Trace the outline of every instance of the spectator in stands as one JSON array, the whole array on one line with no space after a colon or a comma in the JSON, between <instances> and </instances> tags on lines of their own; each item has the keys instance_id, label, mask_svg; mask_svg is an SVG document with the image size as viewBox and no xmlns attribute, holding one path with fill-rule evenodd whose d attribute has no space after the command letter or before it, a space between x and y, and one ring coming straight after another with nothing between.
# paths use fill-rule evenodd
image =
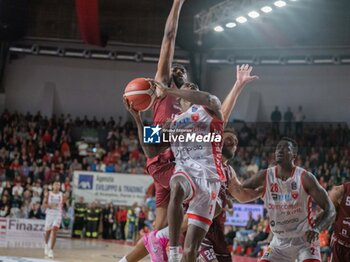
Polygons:
<instances>
[{"instance_id":1,"label":"spectator in stands","mask_svg":"<svg viewBox=\"0 0 350 262\"><path fill-rule=\"evenodd\" d=\"M102 215L103 231L103 235L102 235L104 239L111 239L112 237L112 233L114 222L114 208L112 203L108 203L110 204L106 204L102 211Z\"/></svg>"},{"instance_id":2,"label":"spectator in stands","mask_svg":"<svg viewBox=\"0 0 350 262\"><path fill-rule=\"evenodd\" d=\"M282 118L282 115L280 111L279 110L278 106L275 106L275 109L271 114L272 127L275 133L278 134L279 134L280 126L280 122Z\"/></svg>"},{"instance_id":3,"label":"spectator in stands","mask_svg":"<svg viewBox=\"0 0 350 262\"><path fill-rule=\"evenodd\" d=\"M33 202L32 207L28 215L28 218L31 219L44 219L45 217L44 213L42 212L40 203L36 202L38 203L34 203Z\"/></svg>"},{"instance_id":4,"label":"spectator in stands","mask_svg":"<svg viewBox=\"0 0 350 262\"><path fill-rule=\"evenodd\" d=\"M128 232L127 239L129 241L133 241L135 236L135 234L136 218L137 218L133 208L129 208L131 209L128 209L127 214Z\"/></svg>"},{"instance_id":5,"label":"spectator in stands","mask_svg":"<svg viewBox=\"0 0 350 262\"><path fill-rule=\"evenodd\" d=\"M120 229L121 236L121 240L126 240L125 233L125 224L126 226L128 212L125 207L121 207L119 211L118 218Z\"/></svg>"},{"instance_id":6,"label":"spectator in stands","mask_svg":"<svg viewBox=\"0 0 350 262\"><path fill-rule=\"evenodd\" d=\"M292 131L292 122L294 117L293 113L290 108L291 107L287 107L287 111L284 114L284 119L285 123L284 124L284 135L286 136L290 136L290 135Z\"/></svg>"},{"instance_id":7,"label":"spectator in stands","mask_svg":"<svg viewBox=\"0 0 350 262\"><path fill-rule=\"evenodd\" d=\"M250 210L248 214L248 219L247 223L245 227L246 230L252 230L254 225L256 224L256 222L253 218L252 213Z\"/></svg>"},{"instance_id":8,"label":"spectator in stands","mask_svg":"<svg viewBox=\"0 0 350 262\"><path fill-rule=\"evenodd\" d=\"M8 196L3 194L2 199L1 197L0 208L0 217L5 217L9 216L11 207L10 203L9 198Z\"/></svg>"},{"instance_id":9,"label":"spectator in stands","mask_svg":"<svg viewBox=\"0 0 350 262\"><path fill-rule=\"evenodd\" d=\"M299 105L298 110L295 115L295 130L296 134L301 136L303 133L303 122L306 118L303 112L302 106L300 106Z\"/></svg>"},{"instance_id":10,"label":"spectator in stands","mask_svg":"<svg viewBox=\"0 0 350 262\"><path fill-rule=\"evenodd\" d=\"M227 230L227 233L225 235L225 240L228 245L233 245L234 239L236 235L236 230L234 226L229 226Z\"/></svg>"}]
</instances>

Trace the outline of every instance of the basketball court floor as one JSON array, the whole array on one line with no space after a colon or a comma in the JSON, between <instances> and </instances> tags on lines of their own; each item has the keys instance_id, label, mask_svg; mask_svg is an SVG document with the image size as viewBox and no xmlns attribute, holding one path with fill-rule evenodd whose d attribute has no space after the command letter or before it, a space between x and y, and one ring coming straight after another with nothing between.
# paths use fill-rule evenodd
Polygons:
<instances>
[{"instance_id":1,"label":"basketball court floor","mask_svg":"<svg viewBox=\"0 0 350 262\"><path fill-rule=\"evenodd\" d=\"M44 257L44 249L43 240L35 239L16 239L0 238L0 262L42 262L46 261L79 262L97 262L101 261L108 262L116 262L125 255L128 251L132 249L131 245L121 243L120 241L86 240L62 239L57 239L56 246L54 252L55 259L49 259ZM150 261L150 257L148 257L141 261Z\"/></svg>"},{"instance_id":2,"label":"basketball court floor","mask_svg":"<svg viewBox=\"0 0 350 262\"><path fill-rule=\"evenodd\" d=\"M6 238L0 236L0 262L69 262L118 262L126 253L132 249L132 245L121 241L111 240L91 240L87 239L83 240L60 238L57 239L56 246L54 252L55 259L45 258L43 240L35 238L32 239L28 238ZM235 256L232 261L239 262L256 262L259 260L252 258ZM148 256L141 261L143 262L150 262L150 257Z\"/></svg>"}]
</instances>

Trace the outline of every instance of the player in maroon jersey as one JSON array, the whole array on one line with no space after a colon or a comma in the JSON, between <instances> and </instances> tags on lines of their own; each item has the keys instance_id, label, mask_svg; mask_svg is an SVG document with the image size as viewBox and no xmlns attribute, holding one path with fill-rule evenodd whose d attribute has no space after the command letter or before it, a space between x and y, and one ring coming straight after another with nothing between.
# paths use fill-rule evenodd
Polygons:
<instances>
[{"instance_id":1,"label":"player in maroon jersey","mask_svg":"<svg viewBox=\"0 0 350 262\"><path fill-rule=\"evenodd\" d=\"M339 186L335 186L330 192L329 195L336 209L337 213L336 219L334 223L334 231L332 237L332 249L331 262L341 262L350 261L350 182L347 182Z\"/></svg>"}]
</instances>

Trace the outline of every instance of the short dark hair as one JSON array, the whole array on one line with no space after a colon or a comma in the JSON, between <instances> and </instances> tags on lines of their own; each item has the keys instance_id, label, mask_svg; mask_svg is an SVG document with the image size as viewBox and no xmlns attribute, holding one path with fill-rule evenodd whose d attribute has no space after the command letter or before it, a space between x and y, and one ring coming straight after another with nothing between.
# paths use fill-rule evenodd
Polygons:
<instances>
[{"instance_id":1,"label":"short dark hair","mask_svg":"<svg viewBox=\"0 0 350 262\"><path fill-rule=\"evenodd\" d=\"M286 141L291 143L293 147L293 151L296 153L298 152L298 146L297 142L293 139L289 137L282 137L280 141Z\"/></svg>"},{"instance_id":2,"label":"short dark hair","mask_svg":"<svg viewBox=\"0 0 350 262\"><path fill-rule=\"evenodd\" d=\"M177 68L178 68L184 71L184 72L188 72L187 71L186 67L182 65L177 63L173 63L171 69L173 70Z\"/></svg>"}]
</instances>

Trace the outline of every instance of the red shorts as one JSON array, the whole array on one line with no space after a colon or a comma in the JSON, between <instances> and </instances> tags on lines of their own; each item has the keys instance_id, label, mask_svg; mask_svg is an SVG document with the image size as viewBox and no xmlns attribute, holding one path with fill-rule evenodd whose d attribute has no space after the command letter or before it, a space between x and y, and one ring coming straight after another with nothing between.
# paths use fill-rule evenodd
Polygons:
<instances>
[{"instance_id":1,"label":"red shorts","mask_svg":"<svg viewBox=\"0 0 350 262\"><path fill-rule=\"evenodd\" d=\"M350 248L344 246L340 244L336 241L332 241L333 247L332 245L332 249L331 262L337 262L350 261Z\"/></svg>"},{"instance_id":2,"label":"red shorts","mask_svg":"<svg viewBox=\"0 0 350 262\"><path fill-rule=\"evenodd\" d=\"M159 154L155 157L147 159L146 168L147 172L153 177L155 185L156 194L156 207L165 207L168 205L170 197L170 179L174 172L175 166L174 157L171 150L169 148Z\"/></svg>"},{"instance_id":3,"label":"red shorts","mask_svg":"<svg viewBox=\"0 0 350 262\"><path fill-rule=\"evenodd\" d=\"M199 250L199 254L203 259L204 261L208 262L212 261L216 259L220 262L232 262L232 258L230 253L228 249L228 246L225 240L224 230L224 226L222 222L222 214L214 219L212 224L210 228L202 242Z\"/></svg>"}]
</instances>

